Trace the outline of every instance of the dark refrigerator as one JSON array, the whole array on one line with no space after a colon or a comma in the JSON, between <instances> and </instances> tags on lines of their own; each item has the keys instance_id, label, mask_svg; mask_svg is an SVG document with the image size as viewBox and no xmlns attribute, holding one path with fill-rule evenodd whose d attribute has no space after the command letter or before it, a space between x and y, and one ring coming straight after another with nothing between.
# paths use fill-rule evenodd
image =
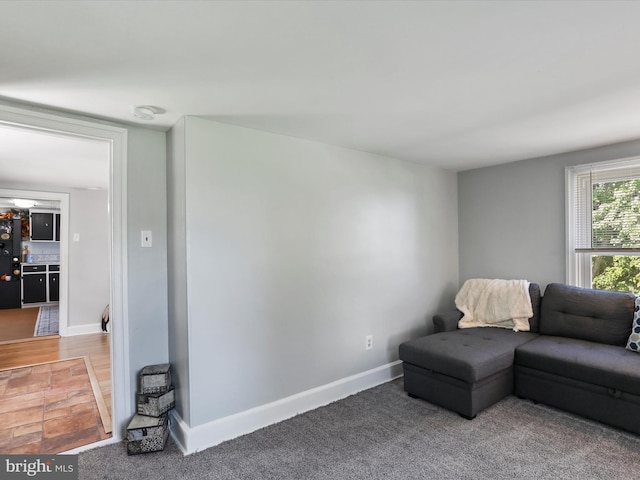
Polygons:
<instances>
[{"instance_id":1,"label":"dark refrigerator","mask_svg":"<svg viewBox=\"0 0 640 480\"><path fill-rule=\"evenodd\" d=\"M20 254L21 238L21 219L0 219L0 309L21 308Z\"/></svg>"}]
</instances>

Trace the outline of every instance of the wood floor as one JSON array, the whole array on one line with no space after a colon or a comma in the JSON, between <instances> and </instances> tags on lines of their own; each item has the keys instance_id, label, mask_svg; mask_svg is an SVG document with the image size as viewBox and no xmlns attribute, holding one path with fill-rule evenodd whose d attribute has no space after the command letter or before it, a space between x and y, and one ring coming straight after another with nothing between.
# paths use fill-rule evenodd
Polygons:
<instances>
[{"instance_id":1,"label":"wood floor","mask_svg":"<svg viewBox=\"0 0 640 480\"><path fill-rule=\"evenodd\" d=\"M42 337L43 340L11 343L0 345L0 370L80 357L87 356L94 372L108 410L111 416L111 382L110 359L110 335L105 333L66 337Z\"/></svg>"}]
</instances>

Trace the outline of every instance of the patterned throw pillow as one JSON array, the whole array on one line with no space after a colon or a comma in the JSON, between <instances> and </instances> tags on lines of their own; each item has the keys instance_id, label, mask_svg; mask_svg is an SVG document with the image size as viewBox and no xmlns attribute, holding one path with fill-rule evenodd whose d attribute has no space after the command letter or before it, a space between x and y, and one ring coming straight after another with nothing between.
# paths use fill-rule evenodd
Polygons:
<instances>
[{"instance_id":1,"label":"patterned throw pillow","mask_svg":"<svg viewBox=\"0 0 640 480\"><path fill-rule=\"evenodd\" d=\"M629 350L636 352L640 352L640 296L636 296L634 313L632 325L632 330L627 343L626 348Z\"/></svg>"}]
</instances>

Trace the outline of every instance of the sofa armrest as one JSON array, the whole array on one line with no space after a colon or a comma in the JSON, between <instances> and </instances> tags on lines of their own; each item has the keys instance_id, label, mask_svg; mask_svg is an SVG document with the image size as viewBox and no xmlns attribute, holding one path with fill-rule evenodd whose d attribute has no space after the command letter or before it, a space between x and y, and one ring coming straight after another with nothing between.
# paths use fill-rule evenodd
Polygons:
<instances>
[{"instance_id":1,"label":"sofa armrest","mask_svg":"<svg viewBox=\"0 0 640 480\"><path fill-rule=\"evenodd\" d=\"M462 312L455 310L450 311L434 315L433 318L434 329L434 333L449 331L455 331L458 327L458 322L463 316Z\"/></svg>"}]
</instances>

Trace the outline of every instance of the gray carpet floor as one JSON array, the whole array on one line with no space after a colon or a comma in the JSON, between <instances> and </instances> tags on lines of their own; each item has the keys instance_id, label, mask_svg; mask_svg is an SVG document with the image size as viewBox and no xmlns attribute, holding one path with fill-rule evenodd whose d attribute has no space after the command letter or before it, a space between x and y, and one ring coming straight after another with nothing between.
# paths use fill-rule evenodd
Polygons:
<instances>
[{"instance_id":1,"label":"gray carpet floor","mask_svg":"<svg viewBox=\"0 0 640 480\"><path fill-rule=\"evenodd\" d=\"M640 471L640 437L541 405L510 397L482 412L472 421L423 401L409 398L402 390L402 380L396 380L212 448L184 457L170 439L165 451L128 457L123 444L101 447L79 455L80 479L130 479L134 480L181 479L195 480L248 479L436 479L440 480L455 479L636 479Z\"/></svg>"}]
</instances>

